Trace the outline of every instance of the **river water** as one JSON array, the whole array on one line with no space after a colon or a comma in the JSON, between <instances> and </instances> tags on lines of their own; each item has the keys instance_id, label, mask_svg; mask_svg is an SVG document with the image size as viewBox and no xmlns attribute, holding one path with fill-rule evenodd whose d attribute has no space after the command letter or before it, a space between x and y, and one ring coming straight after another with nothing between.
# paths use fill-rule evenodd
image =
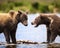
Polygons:
<instances>
[{"instance_id":1,"label":"river water","mask_svg":"<svg viewBox=\"0 0 60 48\"><path fill-rule=\"evenodd\" d=\"M31 24L31 23L34 19L35 17L39 15L40 14L29 14L28 17L28 26L27 27L20 23L19 22L18 27L16 33L16 37L17 41L22 40L27 40L37 42L41 42L39 43L44 42L46 42L47 36L46 30L47 32L46 27L45 25L40 25L36 28L32 25ZM10 46L0 45L0 48L49 48L48 44L17 44L19 45L15 45L11 46L13 45ZM0 35L0 42L6 42L5 39L4 34L2 32ZM58 35L53 43L60 43L60 37ZM51 47L50 46L50 48L51 48Z\"/></svg>"}]
</instances>

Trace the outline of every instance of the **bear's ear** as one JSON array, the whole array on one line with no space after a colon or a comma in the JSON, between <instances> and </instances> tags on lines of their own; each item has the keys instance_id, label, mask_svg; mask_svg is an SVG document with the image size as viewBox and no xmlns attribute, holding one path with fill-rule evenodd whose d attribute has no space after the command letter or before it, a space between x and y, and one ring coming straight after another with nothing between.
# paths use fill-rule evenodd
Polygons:
<instances>
[{"instance_id":1,"label":"bear's ear","mask_svg":"<svg viewBox=\"0 0 60 48\"><path fill-rule=\"evenodd\" d=\"M9 13L12 17L13 17L13 16L15 12L14 10L10 10Z\"/></svg>"},{"instance_id":2,"label":"bear's ear","mask_svg":"<svg viewBox=\"0 0 60 48\"><path fill-rule=\"evenodd\" d=\"M41 14L40 13L40 18L43 19L43 15Z\"/></svg>"},{"instance_id":3,"label":"bear's ear","mask_svg":"<svg viewBox=\"0 0 60 48\"><path fill-rule=\"evenodd\" d=\"M17 11L19 12L17 13L22 14L22 11L20 10Z\"/></svg>"},{"instance_id":4,"label":"bear's ear","mask_svg":"<svg viewBox=\"0 0 60 48\"><path fill-rule=\"evenodd\" d=\"M24 12L27 14L30 12L27 10Z\"/></svg>"}]
</instances>

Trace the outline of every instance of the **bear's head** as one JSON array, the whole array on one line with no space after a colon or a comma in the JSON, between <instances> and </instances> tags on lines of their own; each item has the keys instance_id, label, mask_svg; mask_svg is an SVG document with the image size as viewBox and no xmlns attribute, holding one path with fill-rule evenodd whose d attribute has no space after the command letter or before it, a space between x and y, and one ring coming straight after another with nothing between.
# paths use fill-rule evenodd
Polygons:
<instances>
[{"instance_id":1,"label":"bear's head","mask_svg":"<svg viewBox=\"0 0 60 48\"><path fill-rule=\"evenodd\" d=\"M39 15L39 16L35 18L33 22L31 22L32 25L36 25L34 26L37 27L42 24L46 24L44 25L49 26L50 22L51 24L52 18L46 15L41 15L43 14Z\"/></svg>"},{"instance_id":2,"label":"bear's head","mask_svg":"<svg viewBox=\"0 0 60 48\"><path fill-rule=\"evenodd\" d=\"M19 10L16 16L17 21L20 22L25 26L29 25L28 24L28 20L27 13L25 12L23 12Z\"/></svg>"}]
</instances>

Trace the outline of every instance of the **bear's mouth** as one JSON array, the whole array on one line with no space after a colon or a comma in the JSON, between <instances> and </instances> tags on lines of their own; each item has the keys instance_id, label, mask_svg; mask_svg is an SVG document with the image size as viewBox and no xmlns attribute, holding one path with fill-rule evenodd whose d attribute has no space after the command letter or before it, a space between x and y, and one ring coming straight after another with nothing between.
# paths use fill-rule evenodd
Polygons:
<instances>
[{"instance_id":1,"label":"bear's mouth","mask_svg":"<svg viewBox=\"0 0 60 48\"><path fill-rule=\"evenodd\" d=\"M34 24L34 27L38 27L38 24Z\"/></svg>"},{"instance_id":2,"label":"bear's mouth","mask_svg":"<svg viewBox=\"0 0 60 48\"><path fill-rule=\"evenodd\" d=\"M38 27L38 24L31 22L31 23L34 27Z\"/></svg>"},{"instance_id":3,"label":"bear's mouth","mask_svg":"<svg viewBox=\"0 0 60 48\"><path fill-rule=\"evenodd\" d=\"M28 23L29 22L25 21L21 23L25 26L29 25L28 24Z\"/></svg>"}]
</instances>

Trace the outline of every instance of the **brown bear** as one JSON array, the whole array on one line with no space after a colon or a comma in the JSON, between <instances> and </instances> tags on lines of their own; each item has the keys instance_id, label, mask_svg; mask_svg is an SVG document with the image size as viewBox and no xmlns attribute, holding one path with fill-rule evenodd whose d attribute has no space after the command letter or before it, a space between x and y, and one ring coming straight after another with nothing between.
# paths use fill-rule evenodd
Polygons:
<instances>
[{"instance_id":1,"label":"brown bear","mask_svg":"<svg viewBox=\"0 0 60 48\"><path fill-rule=\"evenodd\" d=\"M59 17L55 14L40 14L39 16L35 18L35 19L31 24L36 26L34 27L37 27L42 24L45 24L47 28L47 41L48 43L52 43L55 39L57 35L60 35L60 17Z\"/></svg>"},{"instance_id":2,"label":"brown bear","mask_svg":"<svg viewBox=\"0 0 60 48\"><path fill-rule=\"evenodd\" d=\"M27 26L28 25L27 20L28 20L27 15L27 14L23 12L18 10L18 12L12 11L11 11L8 13L0 13L0 33L4 33L7 43L10 43L10 37L12 39L12 43L16 43L16 31L18 23L20 23L20 21L23 25Z\"/></svg>"}]
</instances>

